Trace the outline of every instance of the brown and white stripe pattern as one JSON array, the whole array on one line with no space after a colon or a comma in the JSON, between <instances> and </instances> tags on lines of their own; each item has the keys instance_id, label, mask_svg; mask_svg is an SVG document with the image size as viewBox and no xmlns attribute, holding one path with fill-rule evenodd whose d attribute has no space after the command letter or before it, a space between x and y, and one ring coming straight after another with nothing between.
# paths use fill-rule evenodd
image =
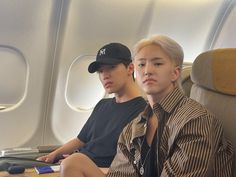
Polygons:
<instances>
[{"instance_id":1,"label":"brown and white stripe pattern","mask_svg":"<svg viewBox=\"0 0 236 177\"><path fill-rule=\"evenodd\" d=\"M161 139L160 146L160 150L159 163L161 171L161 176L196 177L230 177L232 172L233 150L231 143L224 137L222 127L219 121L201 105L195 101L184 96L180 90L177 88L158 104L162 109L162 114L166 120L166 122ZM110 177L138 177L138 170L136 165L138 162L140 155L140 145L138 142L139 137L145 136L146 130L146 123L151 114L158 114L155 104L153 110L148 106L137 118L127 125L120 136L117 149L117 154L114 159L107 176Z\"/></svg>"}]
</instances>

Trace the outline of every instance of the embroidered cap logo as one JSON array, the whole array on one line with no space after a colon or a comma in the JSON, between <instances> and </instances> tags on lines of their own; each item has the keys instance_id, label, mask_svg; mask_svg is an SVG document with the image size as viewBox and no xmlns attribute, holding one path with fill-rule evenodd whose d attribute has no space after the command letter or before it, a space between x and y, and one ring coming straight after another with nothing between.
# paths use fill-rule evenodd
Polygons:
<instances>
[{"instance_id":1,"label":"embroidered cap logo","mask_svg":"<svg viewBox=\"0 0 236 177\"><path fill-rule=\"evenodd\" d=\"M105 55L106 49L101 49L99 52L100 57L101 55Z\"/></svg>"}]
</instances>

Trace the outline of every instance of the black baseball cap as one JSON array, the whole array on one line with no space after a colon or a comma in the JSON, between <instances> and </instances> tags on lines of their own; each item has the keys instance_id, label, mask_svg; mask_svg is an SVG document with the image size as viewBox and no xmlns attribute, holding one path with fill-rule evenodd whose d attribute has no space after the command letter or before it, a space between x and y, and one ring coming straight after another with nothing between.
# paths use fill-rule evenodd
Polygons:
<instances>
[{"instance_id":1,"label":"black baseball cap","mask_svg":"<svg viewBox=\"0 0 236 177\"><path fill-rule=\"evenodd\" d=\"M111 43L102 47L98 52L96 57L96 61L93 62L89 65L88 70L91 73L93 73L97 71L101 64L108 65L115 65L121 63L129 63L132 61L131 58L131 53L128 47L120 43Z\"/></svg>"}]
</instances>

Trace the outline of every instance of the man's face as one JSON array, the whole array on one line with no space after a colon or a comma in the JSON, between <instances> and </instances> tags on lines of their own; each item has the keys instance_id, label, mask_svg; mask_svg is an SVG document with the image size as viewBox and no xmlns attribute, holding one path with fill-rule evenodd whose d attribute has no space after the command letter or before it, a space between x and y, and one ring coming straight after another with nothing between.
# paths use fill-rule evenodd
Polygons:
<instances>
[{"instance_id":1,"label":"man's face","mask_svg":"<svg viewBox=\"0 0 236 177\"><path fill-rule=\"evenodd\" d=\"M130 70L130 66L126 68L124 64L120 63L121 64L113 65L101 65L98 70L97 72L99 75L100 80L103 85L103 86L107 93L117 93L121 92L124 87L126 86L127 80L130 75L133 71Z\"/></svg>"},{"instance_id":2,"label":"man's face","mask_svg":"<svg viewBox=\"0 0 236 177\"><path fill-rule=\"evenodd\" d=\"M178 79L180 72L180 68L175 66L175 65L167 54L157 45L148 45L140 50L136 55L134 59L134 63L135 67L137 82L147 95L154 96L160 99L164 97L171 91L174 89L176 80Z\"/></svg>"}]
</instances>

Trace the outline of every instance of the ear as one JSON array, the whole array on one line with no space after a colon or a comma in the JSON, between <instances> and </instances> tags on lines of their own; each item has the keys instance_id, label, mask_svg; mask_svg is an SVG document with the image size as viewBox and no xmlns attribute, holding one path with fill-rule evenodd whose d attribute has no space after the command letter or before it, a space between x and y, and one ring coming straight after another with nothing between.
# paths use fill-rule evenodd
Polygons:
<instances>
[{"instance_id":1,"label":"ear","mask_svg":"<svg viewBox=\"0 0 236 177\"><path fill-rule=\"evenodd\" d=\"M127 70L128 68L128 73L131 75L133 75L134 71L134 64L132 62L128 65Z\"/></svg>"},{"instance_id":2,"label":"ear","mask_svg":"<svg viewBox=\"0 0 236 177\"><path fill-rule=\"evenodd\" d=\"M175 66L172 74L172 82L174 82L178 80L181 74L181 68L179 66Z\"/></svg>"}]
</instances>

